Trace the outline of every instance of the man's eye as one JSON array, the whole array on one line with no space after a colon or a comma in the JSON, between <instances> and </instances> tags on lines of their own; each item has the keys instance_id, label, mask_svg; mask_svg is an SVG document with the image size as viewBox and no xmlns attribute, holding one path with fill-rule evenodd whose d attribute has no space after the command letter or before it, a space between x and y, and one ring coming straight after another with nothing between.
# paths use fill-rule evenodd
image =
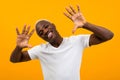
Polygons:
<instances>
[{"instance_id":1,"label":"man's eye","mask_svg":"<svg viewBox=\"0 0 120 80\"><path fill-rule=\"evenodd\" d=\"M45 29L48 28L49 25L45 25L44 29L45 27Z\"/></svg>"},{"instance_id":2,"label":"man's eye","mask_svg":"<svg viewBox=\"0 0 120 80\"><path fill-rule=\"evenodd\" d=\"M39 31L39 35L42 35L43 33L43 31Z\"/></svg>"}]
</instances>

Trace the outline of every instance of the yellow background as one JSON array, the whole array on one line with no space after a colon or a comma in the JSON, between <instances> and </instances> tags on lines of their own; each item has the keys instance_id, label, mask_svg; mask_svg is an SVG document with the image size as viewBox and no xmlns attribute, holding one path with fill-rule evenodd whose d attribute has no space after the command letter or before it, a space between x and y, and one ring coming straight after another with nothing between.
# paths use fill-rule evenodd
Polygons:
<instances>
[{"instance_id":1,"label":"yellow background","mask_svg":"<svg viewBox=\"0 0 120 80\"><path fill-rule=\"evenodd\" d=\"M81 69L81 80L120 80L120 30L120 21L119 23L120 15L120 1L118 0L4 0L0 1L0 80L43 80L43 77L41 68L38 60L14 64L9 61L9 58L12 51L15 47L16 43L16 32L14 28L19 27L20 31L21 31L24 24L31 25L31 28L34 28L35 22L40 19L47 19L53 22L57 27L57 29L63 37L72 35L71 31L73 27L73 23L67 18L63 15L64 10L65 12L65 7L72 5L76 8L76 4L79 4L82 12L86 18L88 22L94 23L94 24L103 26L109 29L114 32L115 35L113 39L109 41L108 42L93 46L84 50L83 59ZM43 42L45 42L37 36L35 32L31 38L29 43L33 45L33 46ZM79 34L88 33L92 33L86 30L80 29L75 33L75 35Z\"/></svg>"}]
</instances>

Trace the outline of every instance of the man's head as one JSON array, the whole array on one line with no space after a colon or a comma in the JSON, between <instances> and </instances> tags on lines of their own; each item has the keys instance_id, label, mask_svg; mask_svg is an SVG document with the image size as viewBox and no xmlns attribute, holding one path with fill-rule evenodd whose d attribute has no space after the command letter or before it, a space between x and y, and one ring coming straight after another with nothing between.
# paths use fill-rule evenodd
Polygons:
<instances>
[{"instance_id":1,"label":"man's head","mask_svg":"<svg viewBox=\"0 0 120 80\"><path fill-rule=\"evenodd\" d=\"M36 25L36 31L39 37L40 37L46 41L49 42L53 42L59 35L59 33L58 33L54 24L46 20L41 20L37 22Z\"/></svg>"}]
</instances>

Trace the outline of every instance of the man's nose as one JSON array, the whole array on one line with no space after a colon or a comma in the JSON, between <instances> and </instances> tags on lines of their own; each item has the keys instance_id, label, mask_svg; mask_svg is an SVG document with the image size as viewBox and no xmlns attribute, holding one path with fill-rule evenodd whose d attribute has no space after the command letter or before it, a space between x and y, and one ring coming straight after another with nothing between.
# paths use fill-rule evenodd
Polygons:
<instances>
[{"instance_id":1,"label":"man's nose","mask_svg":"<svg viewBox=\"0 0 120 80\"><path fill-rule=\"evenodd\" d=\"M46 29L48 28L44 29L44 35L47 35L48 29Z\"/></svg>"}]
</instances>

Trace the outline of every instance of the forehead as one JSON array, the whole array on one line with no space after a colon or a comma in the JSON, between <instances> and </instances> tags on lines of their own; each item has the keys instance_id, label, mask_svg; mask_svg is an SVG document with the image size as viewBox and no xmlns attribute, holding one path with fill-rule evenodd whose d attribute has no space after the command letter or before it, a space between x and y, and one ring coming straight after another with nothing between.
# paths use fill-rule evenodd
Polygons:
<instances>
[{"instance_id":1,"label":"forehead","mask_svg":"<svg viewBox=\"0 0 120 80\"><path fill-rule=\"evenodd\" d=\"M38 22L37 21L36 28L36 29L41 28L45 25L50 25L51 23L47 21L43 20Z\"/></svg>"}]
</instances>

